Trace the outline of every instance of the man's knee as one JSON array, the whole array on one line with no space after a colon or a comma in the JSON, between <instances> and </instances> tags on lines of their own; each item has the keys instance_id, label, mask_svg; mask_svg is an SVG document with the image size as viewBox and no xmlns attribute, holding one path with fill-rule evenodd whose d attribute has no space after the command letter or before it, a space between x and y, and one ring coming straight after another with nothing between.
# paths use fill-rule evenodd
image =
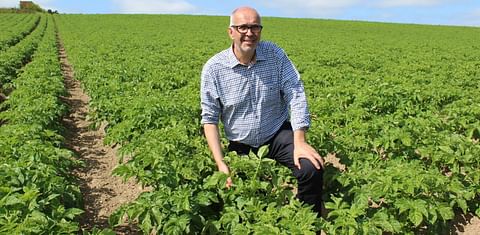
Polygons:
<instances>
[{"instance_id":1,"label":"man's knee","mask_svg":"<svg viewBox=\"0 0 480 235\"><path fill-rule=\"evenodd\" d=\"M300 161L301 169L297 170L295 175L300 184L309 183L321 183L323 175L323 170L321 169L317 169L309 159L304 159L303 157Z\"/></svg>"}]
</instances>

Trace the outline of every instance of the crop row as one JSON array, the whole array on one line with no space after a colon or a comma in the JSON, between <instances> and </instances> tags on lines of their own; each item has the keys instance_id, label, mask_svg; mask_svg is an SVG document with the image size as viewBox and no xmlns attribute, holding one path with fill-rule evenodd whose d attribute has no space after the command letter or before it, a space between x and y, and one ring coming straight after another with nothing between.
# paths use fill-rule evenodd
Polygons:
<instances>
[{"instance_id":1,"label":"crop row","mask_svg":"<svg viewBox=\"0 0 480 235\"><path fill-rule=\"evenodd\" d=\"M35 30L14 46L8 48L0 53L0 88L8 89L4 84L10 83L17 75L17 70L24 66L30 60L43 36L47 22L46 17L40 17L40 20L38 24L35 28Z\"/></svg>"},{"instance_id":2,"label":"crop row","mask_svg":"<svg viewBox=\"0 0 480 235\"><path fill-rule=\"evenodd\" d=\"M30 14L1 14L0 20L3 24L0 25L0 30L2 33L0 36L0 51L6 50L7 48L16 44L33 31L39 22L41 16Z\"/></svg>"},{"instance_id":3,"label":"crop row","mask_svg":"<svg viewBox=\"0 0 480 235\"><path fill-rule=\"evenodd\" d=\"M56 45L56 39L54 22L52 16L42 15L40 24L43 30L38 33L38 47L33 54L31 62L24 66L15 78L11 80L14 89L7 100L0 105L0 119L3 124L0 127L0 164L2 169L0 173L0 234L71 234L78 230L78 224L74 219L83 212L79 208L81 204L81 194L71 175L71 169L79 164L70 151L62 148L63 138L60 134L60 119L68 110L58 97L66 94L64 87ZM19 45L26 44L21 41Z\"/></svg>"}]
</instances>

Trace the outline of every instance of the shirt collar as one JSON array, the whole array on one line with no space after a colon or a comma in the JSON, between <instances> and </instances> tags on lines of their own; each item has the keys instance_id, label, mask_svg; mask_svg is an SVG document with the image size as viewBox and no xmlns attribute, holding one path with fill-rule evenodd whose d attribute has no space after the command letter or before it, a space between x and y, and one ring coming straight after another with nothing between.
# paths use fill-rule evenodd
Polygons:
<instances>
[{"instance_id":1,"label":"shirt collar","mask_svg":"<svg viewBox=\"0 0 480 235\"><path fill-rule=\"evenodd\" d=\"M230 68L234 68L236 66L240 64L233 51L233 43L228 50L227 48L227 61L225 62ZM262 48L261 50L262 44L260 41L257 45L256 50L256 59L257 63L259 61L265 60L265 58Z\"/></svg>"}]
</instances>

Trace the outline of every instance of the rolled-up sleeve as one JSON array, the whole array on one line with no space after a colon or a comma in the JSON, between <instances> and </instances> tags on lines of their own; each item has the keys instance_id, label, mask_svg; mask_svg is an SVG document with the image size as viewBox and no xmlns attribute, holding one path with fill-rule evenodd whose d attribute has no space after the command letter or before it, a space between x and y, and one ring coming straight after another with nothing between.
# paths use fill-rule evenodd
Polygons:
<instances>
[{"instance_id":1,"label":"rolled-up sleeve","mask_svg":"<svg viewBox=\"0 0 480 235\"><path fill-rule=\"evenodd\" d=\"M211 73L210 68L207 64L202 70L201 79L201 86L200 90L201 98L201 124L219 124L220 108L220 104L219 97L215 83L214 78Z\"/></svg>"},{"instance_id":2,"label":"rolled-up sleeve","mask_svg":"<svg viewBox=\"0 0 480 235\"><path fill-rule=\"evenodd\" d=\"M295 67L283 50L280 49L277 54L280 60L280 69L282 85L282 90L284 97L285 101L289 104L290 112L290 121L292 125L292 130L302 129L300 128L307 130L310 126L310 116L303 84L300 79L300 75Z\"/></svg>"}]
</instances>

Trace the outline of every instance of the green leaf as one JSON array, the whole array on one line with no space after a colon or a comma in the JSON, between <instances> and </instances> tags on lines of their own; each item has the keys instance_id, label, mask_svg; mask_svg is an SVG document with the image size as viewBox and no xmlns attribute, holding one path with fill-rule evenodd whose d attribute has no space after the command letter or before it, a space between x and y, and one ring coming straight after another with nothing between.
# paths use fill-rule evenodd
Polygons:
<instances>
[{"instance_id":1,"label":"green leaf","mask_svg":"<svg viewBox=\"0 0 480 235\"><path fill-rule=\"evenodd\" d=\"M391 217L390 219L386 210L383 210L378 212L372 217L372 221L373 223L376 227L380 227L384 232L388 232L393 233L398 232L401 230L401 226L399 222Z\"/></svg>"},{"instance_id":2,"label":"green leaf","mask_svg":"<svg viewBox=\"0 0 480 235\"><path fill-rule=\"evenodd\" d=\"M152 223L150 213L146 213L145 217L142 219L140 227L141 227L143 231L151 232L149 231L151 231L153 226L152 227Z\"/></svg>"},{"instance_id":3,"label":"green leaf","mask_svg":"<svg viewBox=\"0 0 480 235\"><path fill-rule=\"evenodd\" d=\"M417 210L411 210L410 209L408 218L415 226L419 226L422 222L423 220L423 216L421 212Z\"/></svg>"},{"instance_id":4,"label":"green leaf","mask_svg":"<svg viewBox=\"0 0 480 235\"><path fill-rule=\"evenodd\" d=\"M212 202L218 202L218 198L217 198L215 193L208 191L201 191L197 194L196 199L199 205L208 206L212 204Z\"/></svg>"},{"instance_id":5,"label":"green leaf","mask_svg":"<svg viewBox=\"0 0 480 235\"><path fill-rule=\"evenodd\" d=\"M151 209L151 213L152 213L154 218L157 225L157 229L163 225L163 220L165 217L165 215L161 213L159 209L157 208L159 207L154 207Z\"/></svg>"},{"instance_id":6,"label":"green leaf","mask_svg":"<svg viewBox=\"0 0 480 235\"><path fill-rule=\"evenodd\" d=\"M408 201L404 199L400 199L395 202L394 201L395 206L399 209L399 212L400 214L410 209L410 206L409 201Z\"/></svg>"},{"instance_id":7,"label":"green leaf","mask_svg":"<svg viewBox=\"0 0 480 235\"><path fill-rule=\"evenodd\" d=\"M478 139L476 140L480 139L480 129L475 127L476 128L473 128L468 131L468 135L467 136L471 139Z\"/></svg>"},{"instance_id":8,"label":"green leaf","mask_svg":"<svg viewBox=\"0 0 480 235\"><path fill-rule=\"evenodd\" d=\"M205 189L212 188L216 188L221 182L224 186L228 177L225 173L216 171L213 175L212 175L207 178L203 186Z\"/></svg>"},{"instance_id":9,"label":"green leaf","mask_svg":"<svg viewBox=\"0 0 480 235\"><path fill-rule=\"evenodd\" d=\"M36 198L39 193L38 189L35 188L23 187L24 195L23 193L22 200L25 201L29 201L35 198Z\"/></svg>"},{"instance_id":10,"label":"green leaf","mask_svg":"<svg viewBox=\"0 0 480 235\"><path fill-rule=\"evenodd\" d=\"M263 145L265 146L261 146L258 151L258 157L262 159L267 156L269 150L268 146L269 147L268 145Z\"/></svg>"},{"instance_id":11,"label":"green leaf","mask_svg":"<svg viewBox=\"0 0 480 235\"><path fill-rule=\"evenodd\" d=\"M400 139L403 145L407 146L411 146L412 144L411 138L407 135L403 136L400 138Z\"/></svg>"},{"instance_id":12,"label":"green leaf","mask_svg":"<svg viewBox=\"0 0 480 235\"><path fill-rule=\"evenodd\" d=\"M170 218L164 226L164 231L165 229L166 234L188 234L188 225L190 222L190 220L187 214L183 214L181 215Z\"/></svg>"},{"instance_id":13,"label":"green leaf","mask_svg":"<svg viewBox=\"0 0 480 235\"><path fill-rule=\"evenodd\" d=\"M11 195L7 197L5 201L4 205L8 206L18 204L24 204L23 201L13 195Z\"/></svg>"},{"instance_id":14,"label":"green leaf","mask_svg":"<svg viewBox=\"0 0 480 235\"><path fill-rule=\"evenodd\" d=\"M458 205L462 210L465 213L467 213L468 208L467 203L463 198L457 198L456 201Z\"/></svg>"},{"instance_id":15,"label":"green leaf","mask_svg":"<svg viewBox=\"0 0 480 235\"><path fill-rule=\"evenodd\" d=\"M454 152L449 146L439 146L439 149L443 151L444 152L451 154L455 153Z\"/></svg>"},{"instance_id":16,"label":"green leaf","mask_svg":"<svg viewBox=\"0 0 480 235\"><path fill-rule=\"evenodd\" d=\"M236 204L238 209L243 209L245 205L246 203L247 205L247 200L242 196L238 196L235 200Z\"/></svg>"},{"instance_id":17,"label":"green leaf","mask_svg":"<svg viewBox=\"0 0 480 235\"><path fill-rule=\"evenodd\" d=\"M330 209L336 209L337 207L335 203L331 202L326 202L325 204L325 208L328 209L332 210Z\"/></svg>"},{"instance_id":18,"label":"green leaf","mask_svg":"<svg viewBox=\"0 0 480 235\"><path fill-rule=\"evenodd\" d=\"M76 208L70 208L66 210L64 214L65 217L70 219L73 220L76 216L80 215L85 212L84 211L80 209Z\"/></svg>"},{"instance_id":19,"label":"green leaf","mask_svg":"<svg viewBox=\"0 0 480 235\"><path fill-rule=\"evenodd\" d=\"M444 221L448 220L453 219L454 215L454 213L451 207L447 205L439 205L437 208L437 210L440 215Z\"/></svg>"}]
</instances>

